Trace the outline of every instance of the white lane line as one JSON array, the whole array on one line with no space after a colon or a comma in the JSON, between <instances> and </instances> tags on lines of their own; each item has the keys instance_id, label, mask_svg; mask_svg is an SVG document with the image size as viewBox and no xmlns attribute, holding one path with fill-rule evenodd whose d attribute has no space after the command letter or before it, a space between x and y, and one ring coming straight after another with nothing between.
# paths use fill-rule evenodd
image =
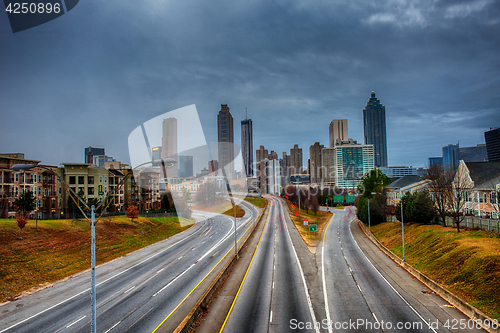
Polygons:
<instances>
[{"instance_id":1,"label":"white lane line","mask_svg":"<svg viewBox=\"0 0 500 333\"><path fill-rule=\"evenodd\" d=\"M350 232L351 236L359 250L363 255L364 257L370 264L375 270L397 295L406 303L408 307L414 311L414 312L433 332L437 333L437 331L416 311L401 294L397 291L381 273L373 264L364 253L359 246L352 233L350 226L351 221L348 225L348 228Z\"/></svg>"},{"instance_id":2,"label":"white lane line","mask_svg":"<svg viewBox=\"0 0 500 333\"><path fill-rule=\"evenodd\" d=\"M270 322L272 322L272 317L273 313L271 309L270 316Z\"/></svg>"},{"instance_id":3,"label":"white lane line","mask_svg":"<svg viewBox=\"0 0 500 333\"><path fill-rule=\"evenodd\" d=\"M352 270L350 266L348 266L349 269L352 274Z\"/></svg>"},{"instance_id":4,"label":"white lane line","mask_svg":"<svg viewBox=\"0 0 500 333\"><path fill-rule=\"evenodd\" d=\"M373 316L377 322L379 322L375 314L373 312L372 314Z\"/></svg>"},{"instance_id":5,"label":"white lane line","mask_svg":"<svg viewBox=\"0 0 500 333\"><path fill-rule=\"evenodd\" d=\"M134 289L136 287L134 286L130 288L126 291L123 293L125 294Z\"/></svg>"},{"instance_id":6,"label":"white lane line","mask_svg":"<svg viewBox=\"0 0 500 333\"><path fill-rule=\"evenodd\" d=\"M274 289L274 280L273 282L272 289Z\"/></svg>"},{"instance_id":7,"label":"white lane line","mask_svg":"<svg viewBox=\"0 0 500 333\"><path fill-rule=\"evenodd\" d=\"M163 271L165 269L163 268L158 271L157 270L157 274Z\"/></svg>"},{"instance_id":8,"label":"white lane line","mask_svg":"<svg viewBox=\"0 0 500 333\"><path fill-rule=\"evenodd\" d=\"M357 284L358 289L361 291L361 289L359 285Z\"/></svg>"},{"instance_id":9,"label":"white lane line","mask_svg":"<svg viewBox=\"0 0 500 333\"><path fill-rule=\"evenodd\" d=\"M122 322L120 321L118 322L111 327L111 328L104 332L104 333L108 333Z\"/></svg>"},{"instance_id":10,"label":"white lane line","mask_svg":"<svg viewBox=\"0 0 500 333\"><path fill-rule=\"evenodd\" d=\"M324 256L324 245L322 248L322 273L323 291L325 303L325 310L327 319L327 323L331 323L330 312L328 303L328 299L326 285L325 270L325 266L324 261L325 263ZM331 333L333 332L332 325L328 325L328 332Z\"/></svg>"},{"instance_id":11,"label":"white lane line","mask_svg":"<svg viewBox=\"0 0 500 333\"><path fill-rule=\"evenodd\" d=\"M284 224L284 229L285 227L288 237L288 238L293 250L301 276L304 288L304 290L309 308L311 317L313 323L317 322L314 312L311 299L308 292L307 284L305 278L299 259L292 241L291 238L286 222ZM315 325L314 324L316 333L320 333L319 329L319 325ZM282 210L279 211L283 214L282 216L284 220L285 217Z\"/></svg>"},{"instance_id":12,"label":"white lane line","mask_svg":"<svg viewBox=\"0 0 500 333\"><path fill-rule=\"evenodd\" d=\"M86 316L84 316L80 318L67 326L65 327L68 328L72 326L78 322L84 319Z\"/></svg>"},{"instance_id":13,"label":"white lane line","mask_svg":"<svg viewBox=\"0 0 500 333\"><path fill-rule=\"evenodd\" d=\"M113 279L134 268L155 257L168 250L174 246L180 243L185 241L200 232L202 228L199 229L192 234L178 241L164 249L155 253L155 254L134 265L115 275L103 281L96 284L96 287ZM0 331L2 333L7 331L44 313L51 310L56 307L62 304L91 290L88 288L52 306L29 317L15 324Z\"/></svg>"},{"instance_id":14,"label":"white lane line","mask_svg":"<svg viewBox=\"0 0 500 333\"><path fill-rule=\"evenodd\" d=\"M178 279L193 267L196 264L192 264L191 266L179 275L165 286L152 296L154 297L161 293L163 291Z\"/></svg>"}]
</instances>

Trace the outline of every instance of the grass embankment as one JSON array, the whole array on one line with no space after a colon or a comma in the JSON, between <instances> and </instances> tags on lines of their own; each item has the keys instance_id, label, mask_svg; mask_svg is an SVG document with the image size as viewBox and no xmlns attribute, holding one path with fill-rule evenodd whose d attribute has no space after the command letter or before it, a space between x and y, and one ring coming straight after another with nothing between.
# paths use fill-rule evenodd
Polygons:
<instances>
[{"instance_id":1,"label":"grass embankment","mask_svg":"<svg viewBox=\"0 0 500 333\"><path fill-rule=\"evenodd\" d=\"M332 213L324 211L318 211L316 215L310 209L308 214L303 208L297 217L294 212L298 212L298 207L294 205L290 210L291 212L290 217L301 236L306 245L312 247L316 247L321 240L321 235L323 230L326 226L328 221L332 215ZM316 224L317 226L317 232L309 232L309 225ZM308 225L304 225L303 219L308 219ZM290 202L286 199L286 204L290 207Z\"/></svg>"},{"instance_id":2,"label":"grass embankment","mask_svg":"<svg viewBox=\"0 0 500 333\"><path fill-rule=\"evenodd\" d=\"M408 263L466 300L472 305L478 308L493 318L500 320L500 234L475 230L462 230L458 233L452 228L435 225L429 225L405 224L405 256ZM382 224L370 227L373 234L388 248L402 258L402 250L401 227L399 223L386 222Z\"/></svg>"},{"instance_id":3,"label":"grass embankment","mask_svg":"<svg viewBox=\"0 0 500 333\"><path fill-rule=\"evenodd\" d=\"M256 207L261 208L265 208L266 204L267 204L267 200L264 198L260 198L246 197L244 200L249 202L255 205Z\"/></svg>"},{"instance_id":4,"label":"grass embankment","mask_svg":"<svg viewBox=\"0 0 500 333\"><path fill-rule=\"evenodd\" d=\"M191 207L192 209L210 212L215 213L224 214L229 216L234 217L234 209L232 204L228 201L223 201L218 203L205 205L199 205L199 204ZM240 207L236 204L236 217L239 218L243 217L245 215L245 211Z\"/></svg>"},{"instance_id":5,"label":"grass embankment","mask_svg":"<svg viewBox=\"0 0 500 333\"><path fill-rule=\"evenodd\" d=\"M38 229L35 229L35 221L29 220L23 231L22 240L15 219L0 219L0 291L0 303L14 298L23 292L47 283L51 283L79 272L90 268L90 224L85 220L76 220L74 224L72 220L38 220ZM124 255L140 248L167 238L189 228L194 220L182 219L182 227L177 217L153 218L137 218L134 222L124 217L103 218L96 224L96 264L100 264Z\"/></svg>"}]
</instances>

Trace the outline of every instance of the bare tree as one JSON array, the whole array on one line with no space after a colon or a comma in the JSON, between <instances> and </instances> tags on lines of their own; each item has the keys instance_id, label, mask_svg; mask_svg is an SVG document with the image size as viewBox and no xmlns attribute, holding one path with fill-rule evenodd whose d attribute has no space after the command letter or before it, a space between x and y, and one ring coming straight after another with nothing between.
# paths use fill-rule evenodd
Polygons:
<instances>
[{"instance_id":1,"label":"bare tree","mask_svg":"<svg viewBox=\"0 0 500 333\"><path fill-rule=\"evenodd\" d=\"M315 215L316 215L319 210L319 203L318 199L316 195L314 195L311 200L311 208L313 211Z\"/></svg>"},{"instance_id":2,"label":"bare tree","mask_svg":"<svg viewBox=\"0 0 500 333\"><path fill-rule=\"evenodd\" d=\"M468 173L464 162L460 160L459 168L458 166L457 170L454 175L451 187L447 193L449 205L450 212L453 219L453 222L456 226L458 233L460 230L460 224L464 219L465 214L464 213L467 197L471 195L473 186L473 183Z\"/></svg>"},{"instance_id":3,"label":"bare tree","mask_svg":"<svg viewBox=\"0 0 500 333\"><path fill-rule=\"evenodd\" d=\"M445 171L442 166L433 165L428 168L426 176L430 181L429 186L429 191L434 202L435 203L437 212L443 223L444 226L446 222L446 216L448 216L448 211L450 195L449 195L452 191L453 173L449 171Z\"/></svg>"}]
</instances>

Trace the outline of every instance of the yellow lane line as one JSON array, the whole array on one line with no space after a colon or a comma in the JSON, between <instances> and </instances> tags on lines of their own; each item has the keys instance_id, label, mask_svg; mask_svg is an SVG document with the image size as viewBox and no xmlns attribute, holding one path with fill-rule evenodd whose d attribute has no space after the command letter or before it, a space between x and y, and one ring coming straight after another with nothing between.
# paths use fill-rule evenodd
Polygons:
<instances>
[{"instance_id":1,"label":"yellow lane line","mask_svg":"<svg viewBox=\"0 0 500 333\"><path fill-rule=\"evenodd\" d=\"M235 245L233 245L224 256L224 257L220 259L217 263L203 278L189 293L169 314L155 329L152 333L155 333L164 323L183 303L196 289L208 276L220 263L233 249ZM239 241L248 231L252 226L253 222L245 231L238 240Z\"/></svg>"},{"instance_id":2,"label":"yellow lane line","mask_svg":"<svg viewBox=\"0 0 500 333\"><path fill-rule=\"evenodd\" d=\"M270 217L270 210L272 209L269 209L265 225L264 226L255 251L253 255L250 263L248 267L235 297L230 308L228 313L220 330L220 332L222 332L228 319L231 312L242 287L245 281L245 280L253 261L259 247L268 222Z\"/></svg>"}]
</instances>

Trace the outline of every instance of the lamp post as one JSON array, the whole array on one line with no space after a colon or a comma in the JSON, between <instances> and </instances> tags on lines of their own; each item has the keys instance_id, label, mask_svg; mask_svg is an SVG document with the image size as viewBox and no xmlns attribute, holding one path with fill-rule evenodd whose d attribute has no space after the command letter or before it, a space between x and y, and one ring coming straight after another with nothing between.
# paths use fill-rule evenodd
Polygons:
<instances>
[{"instance_id":1,"label":"lamp post","mask_svg":"<svg viewBox=\"0 0 500 333\"><path fill-rule=\"evenodd\" d=\"M404 231L403 214L404 216L403 209L403 200L401 188L400 189L400 196L401 210L401 214L402 232L402 237L403 255L403 261L405 261L405 248L404 235Z\"/></svg>"},{"instance_id":2,"label":"lamp post","mask_svg":"<svg viewBox=\"0 0 500 333\"><path fill-rule=\"evenodd\" d=\"M225 180L226 184L226 186L230 200L234 208L234 240L235 254L237 260L238 258L237 242L236 225L236 204L230 188L229 180L228 179L225 171L225 167L224 166L220 169L222 169L223 176Z\"/></svg>"},{"instance_id":3,"label":"lamp post","mask_svg":"<svg viewBox=\"0 0 500 333\"><path fill-rule=\"evenodd\" d=\"M300 181L294 182L292 183L297 184L297 189L298 201L299 215L300 213L300 186L299 184L303 183L299 180Z\"/></svg>"},{"instance_id":4,"label":"lamp post","mask_svg":"<svg viewBox=\"0 0 500 333\"><path fill-rule=\"evenodd\" d=\"M96 333L96 298L95 265L95 225L100 219L111 202L110 200L103 209L97 220L95 218L95 210L100 208L110 195L115 194L124 184L126 179L133 173L132 171L144 165L152 163L153 161L140 164L133 168L122 180L114 190L113 193L109 191L105 200L101 202L97 208L93 205L90 207L80 198L58 174L51 169L43 166L31 164L16 164L11 167L12 170L27 170L36 167L44 169L54 173L56 177L63 186L64 189L69 193L71 198L78 207L83 215L91 224L91 332ZM163 169L172 167L175 165L176 161L170 158L160 160ZM90 211L91 215L90 220L88 217L80 206L77 200L82 203L84 207Z\"/></svg>"}]
</instances>

